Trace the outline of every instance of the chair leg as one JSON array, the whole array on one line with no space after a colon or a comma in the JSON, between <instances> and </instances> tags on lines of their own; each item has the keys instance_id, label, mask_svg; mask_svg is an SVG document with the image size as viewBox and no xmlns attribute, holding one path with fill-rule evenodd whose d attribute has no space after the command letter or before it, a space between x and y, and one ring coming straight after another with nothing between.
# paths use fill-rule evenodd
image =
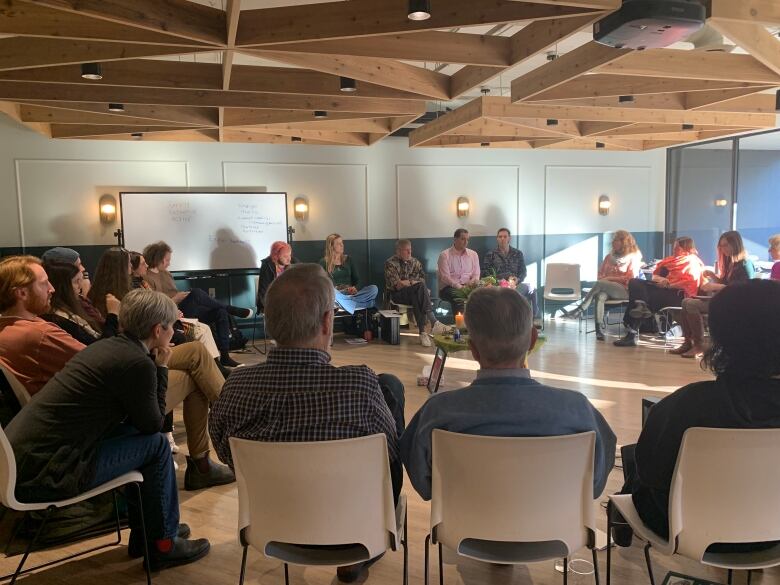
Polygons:
<instances>
[{"instance_id":1,"label":"chair leg","mask_svg":"<svg viewBox=\"0 0 780 585\"><path fill-rule=\"evenodd\" d=\"M727 574L727 583L728 585L732 585L733 571L730 569L728 569Z\"/></svg>"},{"instance_id":2,"label":"chair leg","mask_svg":"<svg viewBox=\"0 0 780 585\"><path fill-rule=\"evenodd\" d=\"M289 585L289 568L287 563L284 563L284 571L285 581L285 585Z\"/></svg>"},{"instance_id":3,"label":"chair leg","mask_svg":"<svg viewBox=\"0 0 780 585\"><path fill-rule=\"evenodd\" d=\"M652 567L650 553L650 549L651 545L649 542L645 545L644 550L645 558L647 566L648 572L649 577L651 585L655 585L655 582Z\"/></svg>"},{"instance_id":4,"label":"chair leg","mask_svg":"<svg viewBox=\"0 0 780 585\"><path fill-rule=\"evenodd\" d=\"M593 563L594 573L594 577L596 585L600 585L599 571L598 560L598 556L596 546L592 550Z\"/></svg>"},{"instance_id":5,"label":"chair leg","mask_svg":"<svg viewBox=\"0 0 780 585\"><path fill-rule=\"evenodd\" d=\"M424 562L424 585L429 585L429 568L430 546L431 534L427 534L425 539Z\"/></svg>"},{"instance_id":6,"label":"chair leg","mask_svg":"<svg viewBox=\"0 0 780 585\"><path fill-rule=\"evenodd\" d=\"M51 506L46 509L45 516L33 538L26 548L25 552L10 582L10 585L14 585L18 577L22 570L22 568L44 528L50 514L54 508Z\"/></svg>"},{"instance_id":7,"label":"chair leg","mask_svg":"<svg viewBox=\"0 0 780 585\"><path fill-rule=\"evenodd\" d=\"M247 558L248 547L243 545L242 559L239 580L239 585L243 585L245 577L246 562Z\"/></svg>"},{"instance_id":8,"label":"chair leg","mask_svg":"<svg viewBox=\"0 0 780 585\"><path fill-rule=\"evenodd\" d=\"M752 571L753 570L748 570L747 577L747 585L751 585Z\"/></svg>"},{"instance_id":9,"label":"chair leg","mask_svg":"<svg viewBox=\"0 0 780 585\"><path fill-rule=\"evenodd\" d=\"M408 515L405 510L404 523L404 537L401 542L403 547L403 585L408 585L408 522L407 524Z\"/></svg>"},{"instance_id":10,"label":"chair leg","mask_svg":"<svg viewBox=\"0 0 780 585\"><path fill-rule=\"evenodd\" d=\"M563 560L563 585L568 585L569 560L568 557L564 557Z\"/></svg>"},{"instance_id":11,"label":"chair leg","mask_svg":"<svg viewBox=\"0 0 780 585\"><path fill-rule=\"evenodd\" d=\"M147 585L151 585L152 582L151 577L151 571L150 564L151 560L149 552L148 541L145 523L145 519L140 483L134 483L138 500L144 549L144 564L146 571Z\"/></svg>"},{"instance_id":12,"label":"chair leg","mask_svg":"<svg viewBox=\"0 0 780 585\"><path fill-rule=\"evenodd\" d=\"M438 551L439 575L440 585L444 585L443 562L443 547L440 541L438 547Z\"/></svg>"},{"instance_id":13,"label":"chair leg","mask_svg":"<svg viewBox=\"0 0 780 585\"><path fill-rule=\"evenodd\" d=\"M612 543L611 539L612 525L612 502L610 498L607 504L607 547L606 551L607 555L606 564L606 581L607 585L610 585L611 579L611 553Z\"/></svg>"},{"instance_id":14,"label":"chair leg","mask_svg":"<svg viewBox=\"0 0 780 585\"><path fill-rule=\"evenodd\" d=\"M112 490L116 523L117 537L117 541L113 544L118 546L121 542L121 526L118 506L116 490Z\"/></svg>"}]
</instances>

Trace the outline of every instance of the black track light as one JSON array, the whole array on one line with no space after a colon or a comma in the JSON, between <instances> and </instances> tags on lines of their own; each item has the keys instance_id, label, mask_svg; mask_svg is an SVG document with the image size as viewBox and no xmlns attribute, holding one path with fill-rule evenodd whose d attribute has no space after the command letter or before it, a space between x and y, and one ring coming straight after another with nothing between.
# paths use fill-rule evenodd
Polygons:
<instances>
[{"instance_id":1,"label":"black track light","mask_svg":"<svg viewBox=\"0 0 780 585\"><path fill-rule=\"evenodd\" d=\"M601 149L605 148L605 144L601 142L596 142L595 146L597 149Z\"/></svg>"},{"instance_id":2,"label":"black track light","mask_svg":"<svg viewBox=\"0 0 780 585\"><path fill-rule=\"evenodd\" d=\"M291 139L292 142L302 142L302 138L298 136L293 136Z\"/></svg>"},{"instance_id":3,"label":"black track light","mask_svg":"<svg viewBox=\"0 0 780 585\"><path fill-rule=\"evenodd\" d=\"M430 0L409 0L408 5L408 13L407 15L409 20L417 21L428 20L431 16L431 5Z\"/></svg>"},{"instance_id":4,"label":"black track light","mask_svg":"<svg viewBox=\"0 0 780 585\"><path fill-rule=\"evenodd\" d=\"M547 119L546 122L547 126L557 126L559 122L558 121L557 119Z\"/></svg>"},{"instance_id":5,"label":"black track light","mask_svg":"<svg viewBox=\"0 0 780 585\"><path fill-rule=\"evenodd\" d=\"M630 103L634 102L634 96L632 95L623 95L619 96L618 101L620 103Z\"/></svg>"},{"instance_id":6,"label":"black track light","mask_svg":"<svg viewBox=\"0 0 780 585\"><path fill-rule=\"evenodd\" d=\"M780 112L780 91L779 89L776 93L776 111Z\"/></svg>"},{"instance_id":7,"label":"black track light","mask_svg":"<svg viewBox=\"0 0 780 585\"><path fill-rule=\"evenodd\" d=\"M92 80L101 80L103 77L102 72L102 68L100 63L85 63L81 65L81 77L85 79Z\"/></svg>"},{"instance_id":8,"label":"black track light","mask_svg":"<svg viewBox=\"0 0 780 585\"><path fill-rule=\"evenodd\" d=\"M329 116L328 115L326 111L318 110L314 112L314 118L317 119L325 119Z\"/></svg>"},{"instance_id":9,"label":"black track light","mask_svg":"<svg viewBox=\"0 0 780 585\"><path fill-rule=\"evenodd\" d=\"M119 103L109 103L108 107L108 111L111 112L124 112L124 105Z\"/></svg>"},{"instance_id":10,"label":"black track light","mask_svg":"<svg viewBox=\"0 0 780 585\"><path fill-rule=\"evenodd\" d=\"M345 92L357 92L356 82L353 78L345 77L341 76L340 79L340 91Z\"/></svg>"},{"instance_id":11,"label":"black track light","mask_svg":"<svg viewBox=\"0 0 780 585\"><path fill-rule=\"evenodd\" d=\"M143 133L139 132L135 132L137 133L131 133L131 138L135 140L141 140L143 137Z\"/></svg>"},{"instance_id":12,"label":"black track light","mask_svg":"<svg viewBox=\"0 0 780 585\"><path fill-rule=\"evenodd\" d=\"M684 123L682 125L682 130L686 131L689 130L693 130L694 128L694 124Z\"/></svg>"},{"instance_id":13,"label":"black track light","mask_svg":"<svg viewBox=\"0 0 780 585\"><path fill-rule=\"evenodd\" d=\"M490 142L483 142L479 145L482 147L488 147L490 146Z\"/></svg>"}]
</instances>

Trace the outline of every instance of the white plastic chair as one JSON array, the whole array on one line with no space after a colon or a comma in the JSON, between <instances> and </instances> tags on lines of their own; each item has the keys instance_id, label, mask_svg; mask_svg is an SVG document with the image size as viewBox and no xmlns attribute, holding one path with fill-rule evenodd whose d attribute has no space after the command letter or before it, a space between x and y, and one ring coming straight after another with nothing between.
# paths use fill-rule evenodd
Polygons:
<instances>
[{"instance_id":1,"label":"white plastic chair","mask_svg":"<svg viewBox=\"0 0 780 585\"><path fill-rule=\"evenodd\" d=\"M707 552L707 548L714 543L742 543L780 541L780 440L780 429L727 429L694 427L684 433L672 480L669 501L669 538L665 539L651 531L640 518L630 494L610 496L608 508L608 539L611 539L611 508L616 508L638 537L645 541L645 558L651 584L655 585L650 556L650 547L666 555L680 555L710 566L728 569L728 582L731 583L732 570L748 570L748 584L751 576L750 570L780 565L780 545L759 552L719 553ZM610 585L611 555L608 547L607 564L607 585Z\"/></svg>"},{"instance_id":2,"label":"white plastic chair","mask_svg":"<svg viewBox=\"0 0 780 585\"><path fill-rule=\"evenodd\" d=\"M140 485L143 481L143 475L137 471L126 473L112 480L74 497L59 501L28 503L19 502L15 497L16 479L16 464L13 450L4 430L0 428L0 503L7 508L25 513L25 520L28 512L35 511L45 511L44 517L33 538L29 543L17 568L14 573L3 576L0 580L11 578L10 585L14 584L20 575L109 547L121 544L121 530L115 490L126 485L135 485L139 504L144 547L144 558L149 558L141 496ZM113 495L117 524L116 523L117 537L116 541L105 544L52 561L23 570L24 564L42 532L52 510L65 507L110 491ZM144 562L147 579L147 585L151 585L151 576L148 564Z\"/></svg>"},{"instance_id":3,"label":"white plastic chair","mask_svg":"<svg viewBox=\"0 0 780 585\"><path fill-rule=\"evenodd\" d=\"M13 392L19 403L20 407L23 407L30 402L31 397L26 388L10 370L1 364L0 365L0 372L5 378L9 386Z\"/></svg>"},{"instance_id":4,"label":"white plastic chair","mask_svg":"<svg viewBox=\"0 0 780 585\"><path fill-rule=\"evenodd\" d=\"M544 301L565 302L575 302L581 300L582 290L580 276L580 264L554 263L547 263L545 271L545 280L543 297Z\"/></svg>"},{"instance_id":5,"label":"white plastic chair","mask_svg":"<svg viewBox=\"0 0 780 585\"><path fill-rule=\"evenodd\" d=\"M432 456L431 533L426 537L425 556L425 584L429 582L429 543L438 544L440 585L444 583L442 553L442 545L462 556L491 563L522 564L562 558L567 568L569 555L587 545L592 551L595 580L599 583L595 535L593 480L595 432L549 437L491 437L453 433L438 429L433 431ZM568 574L565 569L562 583L567 584Z\"/></svg>"},{"instance_id":6,"label":"white plastic chair","mask_svg":"<svg viewBox=\"0 0 780 585\"><path fill-rule=\"evenodd\" d=\"M404 549L403 584L408 581L408 557L406 529L406 498L402 495L395 507L385 435L377 434L353 439L313 442L265 442L229 438L238 488L239 502L238 535L243 551L239 585L244 581L248 546L252 547L267 556L284 562L285 583L289 584L288 564L331 566L349 565L373 559L388 549L397 550L400 541Z\"/></svg>"}]
</instances>

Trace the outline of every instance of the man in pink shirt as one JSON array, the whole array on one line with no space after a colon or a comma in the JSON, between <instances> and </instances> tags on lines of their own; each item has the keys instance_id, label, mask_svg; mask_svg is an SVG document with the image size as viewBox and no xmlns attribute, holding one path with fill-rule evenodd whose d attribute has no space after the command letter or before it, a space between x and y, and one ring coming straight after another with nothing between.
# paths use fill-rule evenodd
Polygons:
<instances>
[{"instance_id":1,"label":"man in pink shirt","mask_svg":"<svg viewBox=\"0 0 780 585\"><path fill-rule=\"evenodd\" d=\"M455 291L478 281L480 277L480 268L478 255L475 251L468 249L469 233L465 228L459 228L454 233L453 246L440 253L438 260L438 281L440 298L450 303L454 314L463 314L465 306L464 300L454 295Z\"/></svg>"},{"instance_id":2,"label":"man in pink shirt","mask_svg":"<svg viewBox=\"0 0 780 585\"><path fill-rule=\"evenodd\" d=\"M31 256L17 256L3 261L0 265L0 353L0 362L17 377L31 395L37 393L74 355L86 347L56 325L37 316L50 311L50 300L54 289L49 282L48 277L39 260Z\"/></svg>"}]
</instances>

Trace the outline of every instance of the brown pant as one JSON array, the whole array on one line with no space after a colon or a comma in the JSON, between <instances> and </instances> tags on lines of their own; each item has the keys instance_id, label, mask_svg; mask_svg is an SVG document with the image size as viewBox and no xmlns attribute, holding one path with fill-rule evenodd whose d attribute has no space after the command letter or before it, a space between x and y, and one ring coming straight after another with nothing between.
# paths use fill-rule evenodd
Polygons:
<instances>
[{"instance_id":1,"label":"brown pant","mask_svg":"<svg viewBox=\"0 0 780 585\"><path fill-rule=\"evenodd\" d=\"M169 378L166 399L166 411L170 412L179 404L183 402L183 416L187 437L188 450L191 457L201 456L209 451L209 443L207 424L210 404L218 398L225 380L214 360L201 342L196 341L182 344L173 348L172 355L169 361Z\"/></svg>"},{"instance_id":2,"label":"brown pant","mask_svg":"<svg viewBox=\"0 0 780 585\"><path fill-rule=\"evenodd\" d=\"M697 346L701 346L704 336L704 326L703 315L708 314L710 299L687 298L682 301L682 309L680 317L680 321L685 339Z\"/></svg>"}]
</instances>

